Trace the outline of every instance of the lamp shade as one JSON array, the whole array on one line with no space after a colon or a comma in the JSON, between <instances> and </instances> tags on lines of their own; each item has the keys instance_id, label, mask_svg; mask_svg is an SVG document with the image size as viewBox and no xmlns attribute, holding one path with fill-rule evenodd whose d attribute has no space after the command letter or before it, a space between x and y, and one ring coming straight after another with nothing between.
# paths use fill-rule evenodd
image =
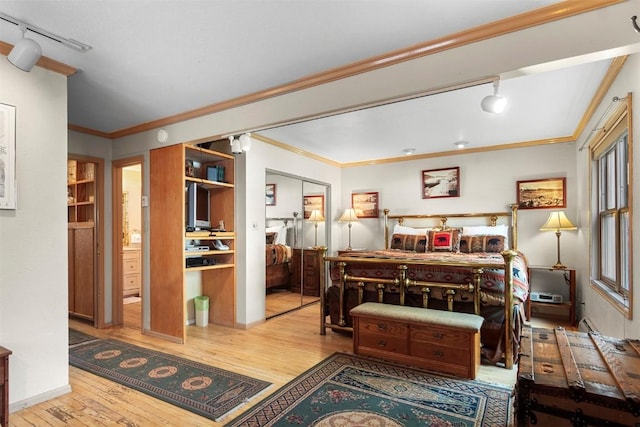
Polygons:
<instances>
[{"instance_id":1,"label":"lamp shade","mask_svg":"<svg viewBox=\"0 0 640 427\"><path fill-rule=\"evenodd\" d=\"M322 212L319 210L313 210L310 215L307 221L319 223L317 222L323 222L325 219Z\"/></svg>"},{"instance_id":2,"label":"lamp shade","mask_svg":"<svg viewBox=\"0 0 640 427\"><path fill-rule=\"evenodd\" d=\"M40 45L34 40L27 38L22 38L12 49L8 56L8 61L21 70L29 72L41 57L42 53Z\"/></svg>"},{"instance_id":3,"label":"lamp shade","mask_svg":"<svg viewBox=\"0 0 640 427\"><path fill-rule=\"evenodd\" d=\"M540 231L552 231L571 230L575 230L578 228L568 219L563 211L555 211L550 213L549 217L544 225L540 229Z\"/></svg>"},{"instance_id":4,"label":"lamp shade","mask_svg":"<svg viewBox=\"0 0 640 427\"><path fill-rule=\"evenodd\" d=\"M358 218L355 210L351 208L350 209L346 209L342 215L339 220L341 222L353 222L358 221Z\"/></svg>"}]
</instances>

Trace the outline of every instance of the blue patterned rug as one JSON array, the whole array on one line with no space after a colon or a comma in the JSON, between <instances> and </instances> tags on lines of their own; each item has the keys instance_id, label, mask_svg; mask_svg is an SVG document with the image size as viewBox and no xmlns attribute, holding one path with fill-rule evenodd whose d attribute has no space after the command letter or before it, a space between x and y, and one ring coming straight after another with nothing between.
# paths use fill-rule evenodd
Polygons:
<instances>
[{"instance_id":1,"label":"blue patterned rug","mask_svg":"<svg viewBox=\"0 0 640 427\"><path fill-rule=\"evenodd\" d=\"M268 387L270 383L179 357L115 340L94 339L69 347L69 361L71 365L145 393L159 399L213 420L218 420L230 411L236 408Z\"/></svg>"},{"instance_id":2,"label":"blue patterned rug","mask_svg":"<svg viewBox=\"0 0 640 427\"><path fill-rule=\"evenodd\" d=\"M374 359L341 353L336 353L298 377L226 425L226 427L253 426L378 426L382 427L399 426L435 426L442 427L485 426L489 427L508 426L512 418L512 389L471 380L465 380L442 376Z\"/></svg>"}]
</instances>

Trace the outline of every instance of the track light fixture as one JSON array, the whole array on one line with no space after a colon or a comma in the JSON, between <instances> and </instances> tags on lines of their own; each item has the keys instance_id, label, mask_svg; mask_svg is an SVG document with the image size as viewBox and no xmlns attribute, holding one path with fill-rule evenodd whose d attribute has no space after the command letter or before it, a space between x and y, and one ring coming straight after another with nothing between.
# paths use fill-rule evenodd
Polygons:
<instances>
[{"instance_id":1,"label":"track light fixture","mask_svg":"<svg viewBox=\"0 0 640 427\"><path fill-rule=\"evenodd\" d=\"M6 14L0 12L0 19L19 27L23 34L23 38L15 44L8 57L9 62L24 71L30 71L42 55L42 50L39 44L35 41L26 37L26 32L29 31L44 37L51 41L53 41L80 52L88 52L93 47L75 40L62 37L47 31L34 25L24 22Z\"/></svg>"},{"instance_id":2,"label":"track light fixture","mask_svg":"<svg viewBox=\"0 0 640 427\"><path fill-rule=\"evenodd\" d=\"M240 154L250 151L251 147L251 140L250 133L244 133L238 137L232 136L234 135L228 137L231 145L231 150L233 154Z\"/></svg>"},{"instance_id":3,"label":"track light fixture","mask_svg":"<svg viewBox=\"0 0 640 427\"><path fill-rule=\"evenodd\" d=\"M504 97L498 94L498 90L500 81L497 80L493 82L494 94L485 97L481 102L481 106L484 111L494 114L501 114L505 110L507 103L507 99Z\"/></svg>"},{"instance_id":4,"label":"track light fixture","mask_svg":"<svg viewBox=\"0 0 640 427\"><path fill-rule=\"evenodd\" d=\"M8 61L18 68L24 71L29 72L41 57L42 53L40 45L35 41L29 38L26 38L26 27L21 25L21 29L24 37L14 45L8 56Z\"/></svg>"}]
</instances>

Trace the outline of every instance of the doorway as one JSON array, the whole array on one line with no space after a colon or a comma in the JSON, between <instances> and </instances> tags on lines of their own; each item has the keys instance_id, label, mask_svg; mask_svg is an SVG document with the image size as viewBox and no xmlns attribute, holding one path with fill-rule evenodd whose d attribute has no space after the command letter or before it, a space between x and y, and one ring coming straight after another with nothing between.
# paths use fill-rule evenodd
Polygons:
<instances>
[{"instance_id":1,"label":"doorway","mask_svg":"<svg viewBox=\"0 0 640 427\"><path fill-rule=\"evenodd\" d=\"M114 313L114 323L135 329L141 330L143 323L143 264L143 227L144 221L142 213L143 161L141 157L113 161L114 190L114 227L113 254L114 275L113 299Z\"/></svg>"}]
</instances>

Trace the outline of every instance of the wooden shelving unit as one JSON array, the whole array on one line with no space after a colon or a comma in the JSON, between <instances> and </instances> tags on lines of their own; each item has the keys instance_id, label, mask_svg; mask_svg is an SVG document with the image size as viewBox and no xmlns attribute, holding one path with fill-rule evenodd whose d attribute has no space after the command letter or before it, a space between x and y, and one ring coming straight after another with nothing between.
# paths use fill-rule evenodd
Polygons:
<instances>
[{"instance_id":1,"label":"wooden shelving unit","mask_svg":"<svg viewBox=\"0 0 640 427\"><path fill-rule=\"evenodd\" d=\"M235 326L236 299L235 236L235 212L234 157L229 154L214 151L187 144L179 144L150 151L150 163L151 184L150 191L150 279L151 331L179 342L186 342L186 312L185 282L186 274L201 274L202 294L209 297L209 319L211 323L228 326ZM213 228L223 222L227 232L216 234L186 232L186 186L193 182L209 191L210 221ZM208 180L207 172L209 167L224 167L224 181ZM205 265L187 266L188 258L205 258L209 262ZM214 246L214 240L220 240L230 249L218 251ZM185 249L191 246L210 246L208 250Z\"/></svg>"}]
</instances>

